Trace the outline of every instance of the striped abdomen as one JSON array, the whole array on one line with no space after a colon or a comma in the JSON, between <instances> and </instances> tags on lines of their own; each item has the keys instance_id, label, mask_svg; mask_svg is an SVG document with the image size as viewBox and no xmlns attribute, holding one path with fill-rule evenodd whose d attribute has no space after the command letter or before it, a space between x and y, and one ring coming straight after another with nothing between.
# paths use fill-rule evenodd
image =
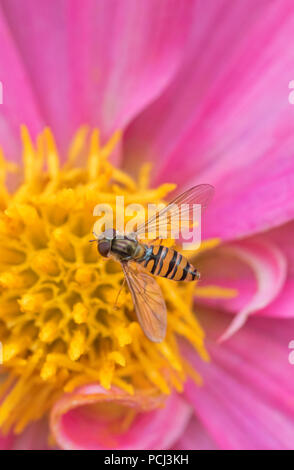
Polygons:
<instances>
[{"instance_id":1,"label":"striped abdomen","mask_svg":"<svg viewBox=\"0 0 294 470\"><path fill-rule=\"evenodd\" d=\"M161 245L152 245L147 248L144 257L138 260L138 261L146 270L155 275L178 281L192 281L200 278L199 274L192 264L189 263L185 257L175 250Z\"/></svg>"}]
</instances>

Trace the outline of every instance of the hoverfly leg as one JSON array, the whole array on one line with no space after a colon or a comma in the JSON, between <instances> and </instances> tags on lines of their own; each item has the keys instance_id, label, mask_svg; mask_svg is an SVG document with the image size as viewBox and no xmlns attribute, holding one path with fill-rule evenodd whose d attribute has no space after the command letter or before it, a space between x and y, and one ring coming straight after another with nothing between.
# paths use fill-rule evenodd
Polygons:
<instances>
[{"instance_id":1,"label":"hoverfly leg","mask_svg":"<svg viewBox=\"0 0 294 470\"><path fill-rule=\"evenodd\" d=\"M113 308L113 309L117 309L118 308L117 303L118 305L118 300L124 286L125 284L126 280L124 277L123 283L122 283L117 295Z\"/></svg>"}]
</instances>

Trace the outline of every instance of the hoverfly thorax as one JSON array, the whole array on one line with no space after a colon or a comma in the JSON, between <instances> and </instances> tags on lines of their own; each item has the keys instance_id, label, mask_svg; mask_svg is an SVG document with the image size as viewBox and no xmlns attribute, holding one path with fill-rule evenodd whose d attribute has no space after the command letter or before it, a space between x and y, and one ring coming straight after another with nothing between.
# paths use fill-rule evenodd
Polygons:
<instances>
[{"instance_id":1,"label":"hoverfly thorax","mask_svg":"<svg viewBox=\"0 0 294 470\"><path fill-rule=\"evenodd\" d=\"M128 261L143 256L145 251L143 247L139 244L137 240L133 234L126 236L118 236L116 231L113 229L108 229L100 235L97 241L97 248L100 255L104 257L108 257L111 256L121 262L124 261Z\"/></svg>"},{"instance_id":2,"label":"hoverfly thorax","mask_svg":"<svg viewBox=\"0 0 294 470\"><path fill-rule=\"evenodd\" d=\"M113 256L118 260L122 262L125 261L135 260L140 257L144 256L145 250L144 245L142 245L134 238L127 236L122 237L124 238L114 238L111 249Z\"/></svg>"}]
</instances>

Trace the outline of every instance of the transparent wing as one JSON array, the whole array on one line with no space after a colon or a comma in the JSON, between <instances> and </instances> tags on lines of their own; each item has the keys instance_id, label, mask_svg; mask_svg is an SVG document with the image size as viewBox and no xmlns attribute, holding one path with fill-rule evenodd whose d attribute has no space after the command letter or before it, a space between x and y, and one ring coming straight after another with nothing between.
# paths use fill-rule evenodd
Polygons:
<instances>
[{"instance_id":1,"label":"transparent wing","mask_svg":"<svg viewBox=\"0 0 294 470\"><path fill-rule=\"evenodd\" d=\"M208 184L203 184L192 187L177 197L161 210L156 213L152 216L144 223L138 226L136 232L136 236L149 233L154 234L155 239L161 227L166 226L172 232L174 228L173 225L178 222L177 215L180 214L181 224L186 224L189 228L193 220L193 204L197 204L201 205L201 212L205 209L212 198L214 193L214 187ZM185 203L185 207L181 206Z\"/></svg>"},{"instance_id":2,"label":"transparent wing","mask_svg":"<svg viewBox=\"0 0 294 470\"><path fill-rule=\"evenodd\" d=\"M126 263L121 263L133 301L136 314L139 322L146 336L153 342L161 342L164 338L166 333L167 315L166 305L159 286L155 279L133 261Z\"/></svg>"}]
</instances>

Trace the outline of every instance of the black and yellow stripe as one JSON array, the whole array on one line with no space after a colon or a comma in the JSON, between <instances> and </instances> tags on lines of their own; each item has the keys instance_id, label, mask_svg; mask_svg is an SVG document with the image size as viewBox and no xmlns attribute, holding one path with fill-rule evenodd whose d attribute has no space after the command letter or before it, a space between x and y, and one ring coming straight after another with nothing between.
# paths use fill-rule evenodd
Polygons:
<instances>
[{"instance_id":1,"label":"black and yellow stripe","mask_svg":"<svg viewBox=\"0 0 294 470\"><path fill-rule=\"evenodd\" d=\"M147 271L154 275L155 275L178 281L192 281L199 278L199 272L189 263L185 257L175 250L171 248L168 248L162 245L152 245L147 248L144 257L138 260Z\"/></svg>"}]
</instances>

